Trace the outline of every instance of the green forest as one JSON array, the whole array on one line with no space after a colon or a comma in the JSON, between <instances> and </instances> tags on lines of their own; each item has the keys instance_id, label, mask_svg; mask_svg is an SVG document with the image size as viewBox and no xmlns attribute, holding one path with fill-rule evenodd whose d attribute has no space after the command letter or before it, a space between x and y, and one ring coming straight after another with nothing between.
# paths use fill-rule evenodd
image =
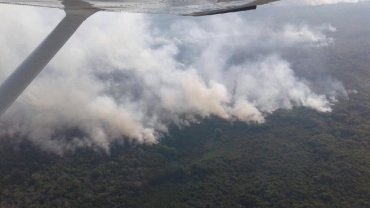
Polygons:
<instances>
[{"instance_id":1,"label":"green forest","mask_svg":"<svg viewBox=\"0 0 370 208\"><path fill-rule=\"evenodd\" d=\"M3 143L0 152L0 192L1 207L184 207L370 207L370 92L360 91L356 94L350 94L348 98L336 103L332 113L322 113L301 107L290 110L278 110L267 117L265 124L249 124L225 121L218 118L207 118L199 124L182 129L171 127L170 135L163 139L160 144L151 146L113 146L110 155L87 149L81 149L74 153L70 153L62 157L46 153L27 143L19 144L16 149Z\"/></svg>"},{"instance_id":2,"label":"green forest","mask_svg":"<svg viewBox=\"0 0 370 208\"><path fill-rule=\"evenodd\" d=\"M0 139L0 208L27 207L78 207L173 208L253 208L262 207L281 208L292 207L313 208L326 207L345 208L370 207L370 84L370 28L361 30L352 23L343 21L342 26L337 29L344 32L335 34L338 40L334 46L330 46L322 51L325 60L322 66L334 77L343 82L346 89L356 90L334 103L332 112L323 113L304 107L296 107L291 110L279 109L266 117L266 122L262 124L250 124L226 121L216 117L210 117L188 127L180 129L176 126L171 126L169 134L163 138L159 144L150 146L136 145L112 145L110 156L105 153L86 148L60 156L43 151L26 140L15 145L11 142L11 138ZM348 28L359 33L347 34L343 28ZM299 60L292 61L292 67L299 65ZM336 21L341 21L348 17L344 15Z\"/></svg>"}]
</instances>

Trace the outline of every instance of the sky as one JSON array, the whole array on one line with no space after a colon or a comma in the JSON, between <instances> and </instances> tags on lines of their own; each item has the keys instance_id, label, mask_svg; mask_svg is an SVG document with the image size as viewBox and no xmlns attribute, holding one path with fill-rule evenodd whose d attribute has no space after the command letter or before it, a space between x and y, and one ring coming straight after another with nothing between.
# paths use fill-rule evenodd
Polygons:
<instances>
[{"instance_id":1,"label":"sky","mask_svg":"<svg viewBox=\"0 0 370 208\"><path fill-rule=\"evenodd\" d=\"M305 71L305 74L324 75L319 81L311 76L302 76L288 59L284 55L288 51L298 50L310 55L304 57L308 61L315 61L319 66L320 58L316 58L322 50L335 44L334 34L338 32L336 26L329 22L311 23L307 21L296 22L284 17L279 21L274 21L274 15L263 15L267 12L293 9L297 7L310 9L324 4L365 3L357 0L322 0L292 1L286 0L267 6L262 6L256 11L196 18L161 15L110 13L99 12L88 19L35 80L2 117L0 123L0 137L16 141L28 140L43 150L62 155L68 151L74 151L82 146L104 151L109 154L110 145L118 143L154 145L168 134L168 126L174 124L181 128L190 125L196 125L204 118L215 116L231 121L241 121L247 123L264 123L267 116L279 108L290 109L296 106L303 106L322 112L330 112L339 98L347 96L348 92L340 81L323 71ZM0 81L4 80L48 34L65 15L61 10L5 5L0 5L0 33Z\"/></svg>"}]
</instances>

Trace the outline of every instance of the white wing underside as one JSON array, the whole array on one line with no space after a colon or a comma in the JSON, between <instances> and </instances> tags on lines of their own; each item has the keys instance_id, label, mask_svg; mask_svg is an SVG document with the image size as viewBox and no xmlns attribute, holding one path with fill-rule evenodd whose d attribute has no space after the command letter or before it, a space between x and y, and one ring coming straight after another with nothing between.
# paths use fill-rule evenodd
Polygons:
<instances>
[{"instance_id":1,"label":"white wing underside","mask_svg":"<svg viewBox=\"0 0 370 208\"><path fill-rule=\"evenodd\" d=\"M102 11L123 12L139 13L162 14L184 15L195 16L209 15L216 14L255 9L256 6L273 2L278 0L82 0L27 0L0 0L0 4L9 4L24 5L56 8L74 10L79 10L94 9Z\"/></svg>"},{"instance_id":2,"label":"white wing underside","mask_svg":"<svg viewBox=\"0 0 370 208\"><path fill-rule=\"evenodd\" d=\"M44 7L59 8L65 10L66 16L50 34L31 54L0 86L0 117L49 62L68 40L83 22L85 20L94 13L100 11L124 12L139 13L164 14L199 16L219 14L256 9L258 5L266 4L277 0L103 0L25 0L0 0L0 4L9 4L35 6Z\"/></svg>"}]
</instances>

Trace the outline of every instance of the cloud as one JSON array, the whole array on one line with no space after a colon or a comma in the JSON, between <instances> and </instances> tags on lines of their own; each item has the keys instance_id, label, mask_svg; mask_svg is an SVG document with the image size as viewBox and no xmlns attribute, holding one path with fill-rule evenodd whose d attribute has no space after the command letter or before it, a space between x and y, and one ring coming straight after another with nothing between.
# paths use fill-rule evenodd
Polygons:
<instances>
[{"instance_id":1,"label":"cloud","mask_svg":"<svg viewBox=\"0 0 370 208\"><path fill-rule=\"evenodd\" d=\"M290 109L294 106L304 106L324 112L330 111L331 99L341 95L341 84L328 82L327 87L328 94L319 94L310 88L310 81L297 76L289 63L278 54L280 50L299 47L304 48L324 47L334 43L334 39L328 37L326 33L335 32L335 28L327 24L316 26L306 24L294 25L290 24L279 25L247 20L238 15L217 16L208 18L177 18L164 26L152 16L135 14L123 14L97 13L89 19L17 101L4 115L1 122L0 135L21 139L26 138L45 150L60 154L81 147L91 147L109 152L110 144L117 142L128 142L142 144L155 144L167 131L168 124L187 125L199 121L199 119L213 115L226 119L247 122L264 122L264 117L278 108ZM0 14L3 19L8 19L0 27L4 34L0 38L1 49L0 76L3 80L21 61L52 28L63 15L59 13L47 21L45 17L53 16L45 10L2 6Z\"/></svg>"}]
</instances>

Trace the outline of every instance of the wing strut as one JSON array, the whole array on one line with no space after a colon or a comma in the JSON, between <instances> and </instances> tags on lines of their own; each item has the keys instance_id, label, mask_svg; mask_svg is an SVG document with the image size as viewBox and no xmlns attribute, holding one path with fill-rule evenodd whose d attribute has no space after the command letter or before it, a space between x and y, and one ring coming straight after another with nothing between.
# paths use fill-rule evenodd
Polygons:
<instances>
[{"instance_id":1,"label":"wing strut","mask_svg":"<svg viewBox=\"0 0 370 208\"><path fill-rule=\"evenodd\" d=\"M87 18L96 12L96 10L88 9L84 10L66 10L66 15L62 21L57 26L46 38L27 58L0 86L0 116L4 113L34 79L50 61L80 26Z\"/></svg>"}]
</instances>

